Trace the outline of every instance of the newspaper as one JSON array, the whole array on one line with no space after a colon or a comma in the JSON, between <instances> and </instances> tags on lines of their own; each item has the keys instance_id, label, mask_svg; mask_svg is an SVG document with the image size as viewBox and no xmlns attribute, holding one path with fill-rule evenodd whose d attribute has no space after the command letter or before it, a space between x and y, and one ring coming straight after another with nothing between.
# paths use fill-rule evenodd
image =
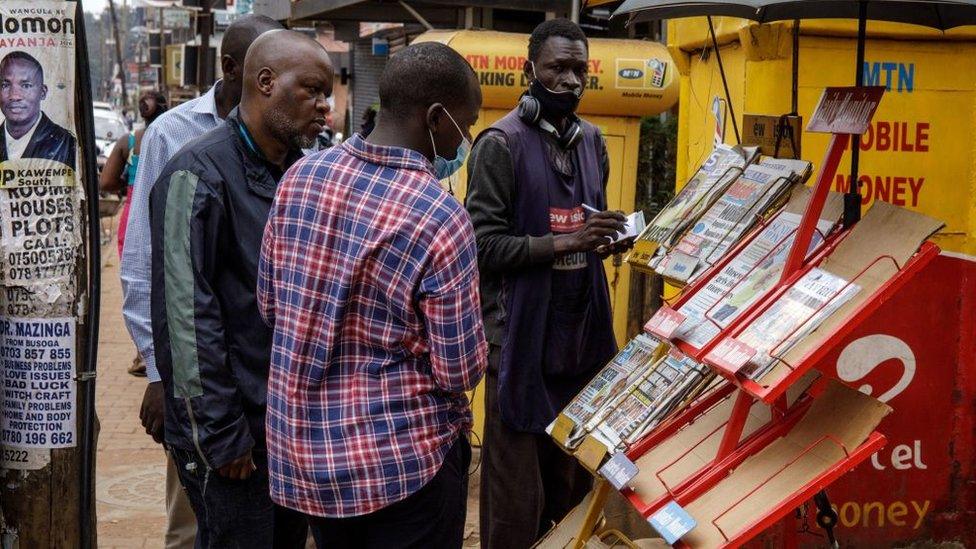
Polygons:
<instances>
[{"instance_id":1,"label":"newspaper","mask_svg":"<svg viewBox=\"0 0 976 549\"><path fill-rule=\"evenodd\" d=\"M623 449L652 428L672 410L685 399L691 389L701 384L708 370L699 363L673 349L669 354L659 361L647 375L638 378L615 405L592 430L591 434L611 451Z\"/></svg>"},{"instance_id":2,"label":"newspaper","mask_svg":"<svg viewBox=\"0 0 976 549\"><path fill-rule=\"evenodd\" d=\"M645 334L638 334L610 361L570 403L562 413L578 426L583 426L614 396L623 392L632 374L651 365L656 350L660 343L655 337Z\"/></svg>"},{"instance_id":3,"label":"newspaper","mask_svg":"<svg viewBox=\"0 0 976 549\"><path fill-rule=\"evenodd\" d=\"M667 248L671 247L686 228L698 218L721 194L724 190L755 157L757 148L739 148L720 144L714 148L707 160L671 201L655 217L640 234L635 242L635 248L627 261L635 265L654 268Z\"/></svg>"},{"instance_id":4,"label":"newspaper","mask_svg":"<svg viewBox=\"0 0 976 549\"><path fill-rule=\"evenodd\" d=\"M741 371L753 380L761 379L777 361L772 355L781 356L799 341L815 329L828 317L860 291L860 286L819 268L814 268L801 278L768 309L734 339L755 349L756 353Z\"/></svg>"},{"instance_id":5,"label":"newspaper","mask_svg":"<svg viewBox=\"0 0 976 549\"><path fill-rule=\"evenodd\" d=\"M810 170L809 162L766 158L758 164L749 165L743 173L705 213L681 239L658 266L658 271L667 278L681 282L689 282L722 257L756 222L758 218L777 202L793 184L806 178Z\"/></svg>"},{"instance_id":6,"label":"newspaper","mask_svg":"<svg viewBox=\"0 0 976 549\"><path fill-rule=\"evenodd\" d=\"M793 212L781 211L773 217L765 227L710 280L677 310L686 318L674 333L673 338L681 339L697 348L701 348L710 342L742 312L774 286L781 274L801 220L802 216ZM834 221L820 219L813 236L808 253L814 250L833 227Z\"/></svg>"}]
</instances>

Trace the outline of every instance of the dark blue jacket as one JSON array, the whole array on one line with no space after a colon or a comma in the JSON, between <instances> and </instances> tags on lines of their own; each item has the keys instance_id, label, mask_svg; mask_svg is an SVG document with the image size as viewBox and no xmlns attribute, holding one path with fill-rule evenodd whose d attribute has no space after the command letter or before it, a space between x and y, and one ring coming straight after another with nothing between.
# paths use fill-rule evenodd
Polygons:
<instances>
[{"instance_id":1,"label":"dark blue jacket","mask_svg":"<svg viewBox=\"0 0 976 549\"><path fill-rule=\"evenodd\" d=\"M264 228L282 170L262 157L234 110L224 124L188 143L168 162L150 193L152 257L151 315L157 365L166 391L165 440L170 446L197 452L209 468L219 468L254 448L265 448L266 393L272 333L259 316L256 298L257 269ZM297 153L289 155L289 165L300 157Z\"/></svg>"}]
</instances>

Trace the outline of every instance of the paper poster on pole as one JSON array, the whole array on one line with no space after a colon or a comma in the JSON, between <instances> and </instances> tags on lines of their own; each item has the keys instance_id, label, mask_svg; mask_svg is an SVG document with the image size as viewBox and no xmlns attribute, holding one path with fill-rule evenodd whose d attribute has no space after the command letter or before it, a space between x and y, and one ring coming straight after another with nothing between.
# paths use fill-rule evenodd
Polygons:
<instances>
[{"instance_id":1,"label":"paper poster on pole","mask_svg":"<svg viewBox=\"0 0 976 549\"><path fill-rule=\"evenodd\" d=\"M74 132L75 26L73 3L44 0L21 0L0 3L0 165L0 284L27 288L50 301L54 286L64 286L73 278L81 239L79 205L84 194L77 175L78 143Z\"/></svg>"},{"instance_id":2,"label":"paper poster on pole","mask_svg":"<svg viewBox=\"0 0 976 549\"><path fill-rule=\"evenodd\" d=\"M6 447L35 448L62 448L75 446L76 403L75 358L75 318L45 319L7 318L0 320L0 373L3 393L0 402L0 442Z\"/></svg>"},{"instance_id":3,"label":"paper poster on pole","mask_svg":"<svg viewBox=\"0 0 976 549\"><path fill-rule=\"evenodd\" d=\"M82 207L85 192L78 173L80 148L75 129L76 2L45 0L5 0L0 3L0 382L3 392L0 401L0 469L41 469L51 462L51 449L76 446L76 408L77 267L82 247Z\"/></svg>"}]
</instances>

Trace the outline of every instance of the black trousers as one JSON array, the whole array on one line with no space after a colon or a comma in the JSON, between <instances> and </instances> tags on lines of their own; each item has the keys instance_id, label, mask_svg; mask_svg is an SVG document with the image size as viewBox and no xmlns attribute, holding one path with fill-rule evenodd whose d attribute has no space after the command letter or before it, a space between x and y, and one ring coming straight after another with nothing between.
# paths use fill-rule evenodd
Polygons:
<instances>
[{"instance_id":1,"label":"black trousers","mask_svg":"<svg viewBox=\"0 0 976 549\"><path fill-rule=\"evenodd\" d=\"M462 547L466 512L467 488L467 473L471 458L471 448L465 436L460 436L446 456L443 465L433 478L419 490L405 499L370 514L345 518L331 518L307 516L316 545L320 549L353 548L358 549L421 548L452 549Z\"/></svg>"},{"instance_id":2,"label":"black trousers","mask_svg":"<svg viewBox=\"0 0 976 549\"><path fill-rule=\"evenodd\" d=\"M197 534L195 547L199 549L304 549L308 528L304 514L274 504L269 495L267 453L262 450L252 450L252 456L256 469L247 480L233 480L222 477L205 466L195 452L176 449L170 449L179 475L197 520Z\"/></svg>"},{"instance_id":3,"label":"black trousers","mask_svg":"<svg viewBox=\"0 0 976 549\"><path fill-rule=\"evenodd\" d=\"M483 446L480 507L481 547L485 549L524 549L530 547L582 500L592 487L592 476L570 455L565 453L548 435L520 432L505 425L500 418L497 388L500 348L492 345L489 355L489 367L486 377L486 414Z\"/></svg>"}]
</instances>

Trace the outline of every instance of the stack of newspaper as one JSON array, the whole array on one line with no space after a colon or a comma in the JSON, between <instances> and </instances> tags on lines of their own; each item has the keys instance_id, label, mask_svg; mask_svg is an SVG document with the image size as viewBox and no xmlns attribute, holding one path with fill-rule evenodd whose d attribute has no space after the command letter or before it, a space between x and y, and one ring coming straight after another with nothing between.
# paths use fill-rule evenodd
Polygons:
<instances>
[{"instance_id":1,"label":"stack of newspaper","mask_svg":"<svg viewBox=\"0 0 976 549\"><path fill-rule=\"evenodd\" d=\"M671 337L680 339L700 349L708 344L740 314L775 285L779 279L796 235L802 217L798 212L805 208L810 192L804 187L798 187L786 208L779 212L738 252L726 263L724 267L677 309L684 319ZM840 211L840 207L824 212L826 217L819 220L808 253L821 244L824 236L830 232L838 220L833 210Z\"/></svg>"},{"instance_id":2,"label":"stack of newspaper","mask_svg":"<svg viewBox=\"0 0 976 549\"><path fill-rule=\"evenodd\" d=\"M814 330L827 318L860 291L861 287L819 268L814 268L802 277L741 333L735 339L755 349L756 353L742 370L750 379L759 380L770 371L777 361L777 357L783 355L794 345Z\"/></svg>"},{"instance_id":3,"label":"stack of newspaper","mask_svg":"<svg viewBox=\"0 0 976 549\"><path fill-rule=\"evenodd\" d=\"M682 403L696 396L703 390L713 375L709 369L673 348L667 355L660 360L644 375L639 377L611 407L607 407L600 415L591 419L591 434L612 452L625 449L642 437L657 425Z\"/></svg>"},{"instance_id":4,"label":"stack of newspaper","mask_svg":"<svg viewBox=\"0 0 976 549\"><path fill-rule=\"evenodd\" d=\"M626 391L627 387L634 379L643 375L654 362L654 358L661 343L653 337L646 334L639 334L625 346L571 402L563 411L563 415L573 421L574 427L566 443L568 447L576 447L586 434L584 427L591 419Z\"/></svg>"},{"instance_id":5,"label":"stack of newspaper","mask_svg":"<svg viewBox=\"0 0 976 549\"><path fill-rule=\"evenodd\" d=\"M659 249L665 250L674 244L678 237L708 209L728 186L740 175L745 166L754 161L758 148L741 148L718 144L706 161L669 204L665 206L639 236L628 260L634 267L644 269L653 268L652 261L660 258Z\"/></svg>"},{"instance_id":6,"label":"stack of newspaper","mask_svg":"<svg viewBox=\"0 0 976 549\"><path fill-rule=\"evenodd\" d=\"M639 334L571 401L561 414L572 421L574 426L564 443L567 448L576 448L589 433L611 451L623 449L637 441L663 420L681 404L699 395L715 377L709 369L672 348L664 357L657 358L663 350L659 341L646 334ZM549 428L550 434L555 426L555 421Z\"/></svg>"},{"instance_id":7,"label":"stack of newspaper","mask_svg":"<svg viewBox=\"0 0 976 549\"><path fill-rule=\"evenodd\" d=\"M657 271L665 277L679 283L690 283L710 266L722 258L762 216L777 204L792 186L805 180L811 172L811 164L805 161L765 158L759 163L748 166L743 173L680 239L673 249L666 254L657 266Z\"/></svg>"}]
</instances>

